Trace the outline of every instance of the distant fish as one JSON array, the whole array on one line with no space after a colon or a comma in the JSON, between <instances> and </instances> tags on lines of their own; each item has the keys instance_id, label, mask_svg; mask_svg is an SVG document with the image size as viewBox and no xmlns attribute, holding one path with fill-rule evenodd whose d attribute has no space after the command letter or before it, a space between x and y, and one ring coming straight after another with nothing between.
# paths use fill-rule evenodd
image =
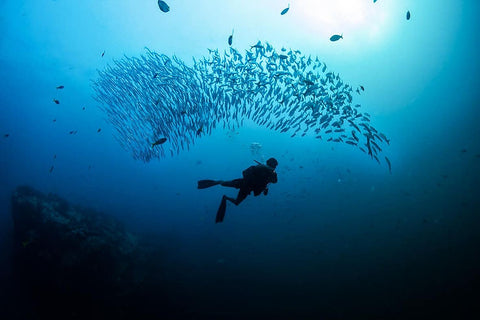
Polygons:
<instances>
[{"instance_id":1,"label":"distant fish","mask_svg":"<svg viewBox=\"0 0 480 320\"><path fill-rule=\"evenodd\" d=\"M228 42L229 46L231 46L233 42L233 36L234 30L232 30L232 34L228 37Z\"/></svg>"},{"instance_id":2,"label":"distant fish","mask_svg":"<svg viewBox=\"0 0 480 320\"><path fill-rule=\"evenodd\" d=\"M411 16L411 15L410 11L407 11L406 16L406 20L410 20Z\"/></svg>"},{"instance_id":3,"label":"distant fish","mask_svg":"<svg viewBox=\"0 0 480 320\"><path fill-rule=\"evenodd\" d=\"M101 57L104 57L105 51L103 51L101 55Z\"/></svg>"},{"instance_id":4,"label":"distant fish","mask_svg":"<svg viewBox=\"0 0 480 320\"><path fill-rule=\"evenodd\" d=\"M361 85L359 86L362 91L365 91L364 87Z\"/></svg>"},{"instance_id":5,"label":"distant fish","mask_svg":"<svg viewBox=\"0 0 480 320\"><path fill-rule=\"evenodd\" d=\"M56 104L60 104L59 100L55 99L53 99L53 102Z\"/></svg>"},{"instance_id":6,"label":"distant fish","mask_svg":"<svg viewBox=\"0 0 480 320\"><path fill-rule=\"evenodd\" d=\"M98 128L97 133L101 132L101 128Z\"/></svg>"},{"instance_id":7,"label":"distant fish","mask_svg":"<svg viewBox=\"0 0 480 320\"><path fill-rule=\"evenodd\" d=\"M157 145L160 145L166 142L167 140L167 138L163 137L165 138L162 138L158 140L153 143L152 144L152 148Z\"/></svg>"},{"instance_id":8,"label":"distant fish","mask_svg":"<svg viewBox=\"0 0 480 320\"><path fill-rule=\"evenodd\" d=\"M378 0L373 0L373 3L376 3L377 1Z\"/></svg>"},{"instance_id":9,"label":"distant fish","mask_svg":"<svg viewBox=\"0 0 480 320\"><path fill-rule=\"evenodd\" d=\"M54 122L56 122L56 119L51 120Z\"/></svg>"},{"instance_id":10,"label":"distant fish","mask_svg":"<svg viewBox=\"0 0 480 320\"><path fill-rule=\"evenodd\" d=\"M387 163L389 170L390 175L392 173L391 168L391 163L389 159L387 159L389 158L385 156L385 159Z\"/></svg>"},{"instance_id":11,"label":"distant fish","mask_svg":"<svg viewBox=\"0 0 480 320\"><path fill-rule=\"evenodd\" d=\"M77 133L79 131L75 130L73 130L68 133L72 135L73 135Z\"/></svg>"},{"instance_id":12,"label":"distant fish","mask_svg":"<svg viewBox=\"0 0 480 320\"><path fill-rule=\"evenodd\" d=\"M52 173L54 169L54 168L53 164L49 170L49 173Z\"/></svg>"},{"instance_id":13,"label":"distant fish","mask_svg":"<svg viewBox=\"0 0 480 320\"><path fill-rule=\"evenodd\" d=\"M163 1L162 0L158 0L158 5L161 11L167 13L165 12L169 12L170 10L169 6Z\"/></svg>"},{"instance_id":14,"label":"distant fish","mask_svg":"<svg viewBox=\"0 0 480 320\"><path fill-rule=\"evenodd\" d=\"M284 9L281 11L281 15L283 15L287 13L289 10L289 5L288 3L288 7Z\"/></svg>"},{"instance_id":15,"label":"distant fish","mask_svg":"<svg viewBox=\"0 0 480 320\"><path fill-rule=\"evenodd\" d=\"M264 48L263 45L262 45L260 40L254 45L250 47L253 48L262 49Z\"/></svg>"},{"instance_id":16,"label":"distant fish","mask_svg":"<svg viewBox=\"0 0 480 320\"><path fill-rule=\"evenodd\" d=\"M203 131L203 126L202 126L196 131L196 135L199 136Z\"/></svg>"},{"instance_id":17,"label":"distant fish","mask_svg":"<svg viewBox=\"0 0 480 320\"><path fill-rule=\"evenodd\" d=\"M330 37L330 41L334 42L339 40L342 39L343 39L343 34L341 35L333 35Z\"/></svg>"},{"instance_id":18,"label":"distant fish","mask_svg":"<svg viewBox=\"0 0 480 320\"><path fill-rule=\"evenodd\" d=\"M56 89L62 89L65 87L62 85L58 86L57 85Z\"/></svg>"},{"instance_id":19,"label":"distant fish","mask_svg":"<svg viewBox=\"0 0 480 320\"><path fill-rule=\"evenodd\" d=\"M9 134L4 134L4 138L8 138L9 136Z\"/></svg>"},{"instance_id":20,"label":"distant fish","mask_svg":"<svg viewBox=\"0 0 480 320\"><path fill-rule=\"evenodd\" d=\"M85 110L85 107L82 107L82 110Z\"/></svg>"}]
</instances>

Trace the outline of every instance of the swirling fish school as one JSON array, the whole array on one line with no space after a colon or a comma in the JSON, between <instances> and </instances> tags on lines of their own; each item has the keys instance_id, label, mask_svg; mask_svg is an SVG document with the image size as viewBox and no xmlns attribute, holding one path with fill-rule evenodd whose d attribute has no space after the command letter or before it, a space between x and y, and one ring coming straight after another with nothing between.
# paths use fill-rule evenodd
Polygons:
<instances>
[{"instance_id":1,"label":"swirling fish school","mask_svg":"<svg viewBox=\"0 0 480 320\"><path fill-rule=\"evenodd\" d=\"M327 72L327 66L316 57L302 55L300 51L282 49L279 53L268 43L263 44L259 41L243 54L231 47L222 54L215 50L209 50L209 56L194 61L193 67L188 66L175 56L171 58L149 50L139 58L123 58L99 73L98 79L93 82L95 98L116 130L115 139L136 158L147 162L154 158L162 158L169 154L172 156L190 147L199 136L198 131L208 135L217 125L230 130L242 125L245 119L249 119L260 125L277 131L304 136L310 131L316 138L351 145L366 153L380 163L378 156L382 150L380 145L390 142L385 135L377 131L370 123L370 114L360 112L360 104L353 104L352 87L344 83L337 73ZM168 141L152 149L152 142L157 141L164 136Z\"/></svg>"}]
</instances>

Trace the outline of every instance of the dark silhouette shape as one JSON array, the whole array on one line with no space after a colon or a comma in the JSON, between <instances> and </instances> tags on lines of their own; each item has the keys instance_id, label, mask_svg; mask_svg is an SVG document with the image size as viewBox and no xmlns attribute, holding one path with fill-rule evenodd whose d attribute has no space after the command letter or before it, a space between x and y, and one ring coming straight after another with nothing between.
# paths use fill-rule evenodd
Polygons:
<instances>
[{"instance_id":1,"label":"dark silhouette shape","mask_svg":"<svg viewBox=\"0 0 480 320\"><path fill-rule=\"evenodd\" d=\"M266 165L265 165L257 161L257 165L251 166L242 172L243 178L231 180L232 181L214 180L202 180L198 181L198 189L203 189L218 185L239 189L237 197L233 198L223 195L216 217L216 223L222 222L224 218L226 210L226 201L228 200L236 205L240 204L253 190L254 196L258 196L262 193L267 196L268 192L268 183L277 183L277 174L275 171L276 166L278 165L278 161L274 158L267 159Z\"/></svg>"}]
</instances>

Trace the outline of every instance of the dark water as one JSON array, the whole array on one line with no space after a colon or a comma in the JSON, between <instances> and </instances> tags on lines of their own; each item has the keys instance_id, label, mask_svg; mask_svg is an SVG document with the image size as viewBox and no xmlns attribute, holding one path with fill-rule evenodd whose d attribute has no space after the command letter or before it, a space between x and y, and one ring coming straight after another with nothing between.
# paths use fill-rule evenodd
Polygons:
<instances>
[{"instance_id":1,"label":"dark water","mask_svg":"<svg viewBox=\"0 0 480 320\"><path fill-rule=\"evenodd\" d=\"M379 1L362 5L344 2L350 19L340 16L336 7L290 3L288 14L279 15L288 3L243 1L195 3L188 1L169 1L170 13L161 13L155 1L38 1L4 1L0 6L0 71L2 86L0 93L0 266L1 301L8 318L36 318L34 306L43 302L19 290L12 275L11 254L13 230L9 199L16 186L26 183L45 193L55 192L69 201L114 215L131 231L157 245L160 253L151 257L158 269L158 277L152 280L150 291L132 303L139 315L177 319L243 319L247 318L314 319L389 319L426 318L449 316L461 319L479 313L480 228L479 207L480 202L479 55L478 15L480 8L476 1ZM260 39L320 57L349 84L365 86L365 93L355 98L372 117L372 122L392 140L384 151L392 163L392 174L360 151L343 145L321 141L311 136L293 138L249 123L235 131L219 129L197 141L191 151L147 163L133 160L113 138L114 129L93 101L90 80L113 59L142 54L144 46L167 55L175 54L188 63L194 57L204 56L209 48L227 49L232 27L234 31L233 46L243 51ZM234 196L236 191L219 187L197 191L197 179L234 179L256 159L263 160L273 156L278 159L278 183L270 186L269 196L250 197L237 207L229 205L224 223L214 224L214 216L223 194ZM343 33L344 39L334 43L328 40L331 34ZM261 149L253 153L251 143L260 143ZM406 22L406 10L413 16Z\"/></svg>"}]
</instances>

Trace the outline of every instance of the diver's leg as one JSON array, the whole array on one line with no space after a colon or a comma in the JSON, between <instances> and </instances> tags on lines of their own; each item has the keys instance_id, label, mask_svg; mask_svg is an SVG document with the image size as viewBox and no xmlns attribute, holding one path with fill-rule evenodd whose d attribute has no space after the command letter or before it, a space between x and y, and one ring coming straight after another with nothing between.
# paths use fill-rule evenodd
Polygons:
<instances>
[{"instance_id":1,"label":"diver's leg","mask_svg":"<svg viewBox=\"0 0 480 320\"><path fill-rule=\"evenodd\" d=\"M249 193L248 191L240 189L236 199L223 195L220 206L219 207L217 211L216 219L216 223L222 222L224 218L226 210L226 200L228 200L236 205L240 204L248 195Z\"/></svg>"},{"instance_id":2,"label":"diver's leg","mask_svg":"<svg viewBox=\"0 0 480 320\"><path fill-rule=\"evenodd\" d=\"M241 179L236 179L229 181L223 181L220 183L222 186L231 187L239 189L242 187L244 182L243 179L239 178Z\"/></svg>"},{"instance_id":3,"label":"diver's leg","mask_svg":"<svg viewBox=\"0 0 480 320\"><path fill-rule=\"evenodd\" d=\"M243 189L240 189L236 199L225 196L223 197L227 200L228 200L236 205L238 205L248 196L249 192Z\"/></svg>"}]
</instances>

